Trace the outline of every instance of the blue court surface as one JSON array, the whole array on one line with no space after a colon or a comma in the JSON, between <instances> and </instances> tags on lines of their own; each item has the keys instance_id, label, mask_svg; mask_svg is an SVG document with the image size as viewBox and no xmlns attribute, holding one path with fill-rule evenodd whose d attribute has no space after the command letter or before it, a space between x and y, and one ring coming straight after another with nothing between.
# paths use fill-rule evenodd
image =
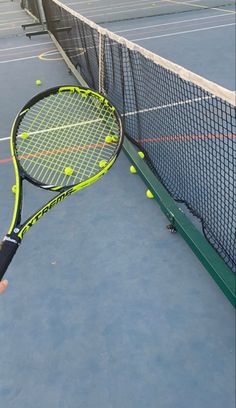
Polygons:
<instances>
[{"instance_id":1,"label":"blue court surface","mask_svg":"<svg viewBox=\"0 0 236 408\"><path fill-rule=\"evenodd\" d=\"M40 220L26 236L6 275L10 285L4 295L0 296L0 408L235 408L235 310L179 234L171 234L166 227L169 222L160 209L157 202L146 197L146 187L138 175L129 173L130 162L122 152L115 165L104 178L65 201ZM76 80L70 73L48 35L26 38L20 25L33 20L19 6L20 1L0 1L0 163L0 230L3 237L11 221L14 199L11 189L14 184L14 176L9 149L9 138L12 122L19 109L37 92L61 84L77 84ZM103 21L103 26L231 90L235 90L235 13L231 6L227 8L188 12L167 16L136 18L113 22ZM52 195L33 186L25 185L23 220L42 204ZM109 2L92 0L88 2L64 2L88 16L110 12ZM147 5L145 0L128 5L136 8ZM112 2L120 12L125 2ZM43 83L39 87L34 83L38 78ZM5 32L11 26L11 32Z\"/></svg>"}]
</instances>

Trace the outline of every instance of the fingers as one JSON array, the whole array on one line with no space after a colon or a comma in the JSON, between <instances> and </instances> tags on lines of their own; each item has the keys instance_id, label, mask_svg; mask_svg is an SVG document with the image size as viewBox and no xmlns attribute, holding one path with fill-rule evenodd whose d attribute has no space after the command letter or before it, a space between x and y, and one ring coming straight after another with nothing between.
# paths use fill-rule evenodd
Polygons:
<instances>
[{"instance_id":1,"label":"fingers","mask_svg":"<svg viewBox=\"0 0 236 408\"><path fill-rule=\"evenodd\" d=\"M8 281L6 280L4 280L0 282L0 294L2 294L6 289L8 285Z\"/></svg>"}]
</instances>

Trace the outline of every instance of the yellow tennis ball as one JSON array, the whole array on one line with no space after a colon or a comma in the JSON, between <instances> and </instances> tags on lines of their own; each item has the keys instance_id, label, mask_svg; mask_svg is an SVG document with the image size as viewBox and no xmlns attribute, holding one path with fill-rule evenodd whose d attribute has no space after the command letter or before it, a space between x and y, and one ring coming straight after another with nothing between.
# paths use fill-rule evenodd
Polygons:
<instances>
[{"instance_id":1,"label":"yellow tennis ball","mask_svg":"<svg viewBox=\"0 0 236 408\"><path fill-rule=\"evenodd\" d=\"M27 132L23 132L22 135L21 135L23 139L27 139L29 135L28 134Z\"/></svg>"},{"instance_id":2,"label":"yellow tennis ball","mask_svg":"<svg viewBox=\"0 0 236 408\"><path fill-rule=\"evenodd\" d=\"M130 167L130 172L133 174L137 173L136 169L132 164Z\"/></svg>"},{"instance_id":3,"label":"yellow tennis ball","mask_svg":"<svg viewBox=\"0 0 236 408\"><path fill-rule=\"evenodd\" d=\"M15 195L16 191L16 185L13 185L12 187L12 191Z\"/></svg>"},{"instance_id":4,"label":"yellow tennis ball","mask_svg":"<svg viewBox=\"0 0 236 408\"><path fill-rule=\"evenodd\" d=\"M107 162L106 160L101 160L99 163L99 167L102 168L106 166Z\"/></svg>"},{"instance_id":5,"label":"yellow tennis ball","mask_svg":"<svg viewBox=\"0 0 236 408\"><path fill-rule=\"evenodd\" d=\"M147 198L153 199L154 197L154 196L150 190L147 190L146 193Z\"/></svg>"},{"instance_id":6,"label":"yellow tennis ball","mask_svg":"<svg viewBox=\"0 0 236 408\"><path fill-rule=\"evenodd\" d=\"M119 137L115 135L113 135L112 138L112 142L118 143L117 142L119 141Z\"/></svg>"},{"instance_id":7,"label":"yellow tennis ball","mask_svg":"<svg viewBox=\"0 0 236 408\"><path fill-rule=\"evenodd\" d=\"M65 170L64 169L66 175L69 176L73 175L74 171L72 168L68 167L66 167Z\"/></svg>"},{"instance_id":8,"label":"yellow tennis ball","mask_svg":"<svg viewBox=\"0 0 236 408\"><path fill-rule=\"evenodd\" d=\"M41 80L37 79L35 82L37 86L40 86L41 84Z\"/></svg>"},{"instance_id":9,"label":"yellow tennis ball","mask_svg":"<svg viewBox=\"0 0 236 408\"><path fill-rule=\"evenodd\" d=\"M141 151L139 151L138 154L141 158L144 158L145 156L143 152Z\"/></svg>"},{"instance_id":10,"label":"yellow tennis ball","mask_svg":"<svg viewBox=\"0 0 236 408\"><path fill-rule=\"evenodd\" d=\"M105 142L107 143L111 143L112 141L112 137L108 135L107 137L106 135Z\"/></svg>"}]
</instances>

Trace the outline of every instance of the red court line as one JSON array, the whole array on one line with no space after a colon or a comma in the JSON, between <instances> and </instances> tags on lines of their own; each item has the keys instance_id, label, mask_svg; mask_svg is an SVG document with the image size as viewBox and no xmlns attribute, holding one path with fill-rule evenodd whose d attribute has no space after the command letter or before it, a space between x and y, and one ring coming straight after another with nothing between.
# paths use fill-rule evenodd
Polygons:
<instances>
[{"instance_id":1,"label":"red court line","mask_svg":"<svg viewBox=\"0 0 236 408\"><path fill-rule=\"evenodd\" d=\"M25 159L33 157L43 156L46 155L50 155L60 153L71 151L77 151L87 149L91 149L99 147L103 147L110 144L111 143L96 143L98 144L93 144L81 146L69 146L64 148L52 150L45 151L27 154L19 156L20 159Z\"/></svg>"},{"instance_id":2,"label":"red court line","mask_svg":"<svg viewBox=\"0 0 236 408\"><path fill-rule=\"evenodd\" d=\"M47 150L43 152L38 152L34 153L24 154L20 156L19 157L20 161L22 159L28 159L32 157L48 156L49 155L67 152L70 152L74 150L76 151L80 150L89 149L93 149L97 147L103 147L110 144L110 143L95 143L91 145L77 146L71 146L65 147L61 149L49 150ZM8 158L0 160L0 163L7 163L11 161L12 159L13 158L9 157Z\"/></svg>"},{"instance_id":3,"label":"red court line","mask_svg":"<svg viewBox=\"0 0 236 408\"><path fill-rule=\"evenodd\" d=\"M2 164L10 162L12 159L10 156L9 158L3 159L0 160L0 164Z\"/></svg>"},{"instance_id":4,"label":"red court line","mask_svg":"<svg viewBox=\"0 0 236 408\"><path fill-rule=\"evenodd\" d=\"M223 138L232 139L236 138L236 134L222 135L224 134L214 135L210 135L212 134L208 135L202 135L182 136L167 136L155 138L146 138L139 140L139 142L144 143L156 142L167 141L172 141L189 140L198 139L202 140L207 139L219 139Z\"/></svg>"},{"instance_id":5,"label":"red court line","mask_svg":"<svg viewBox=\"0 0 236 408\"><path fill-rule=\"evenodd\" d=\"M33 157L38 157L42 156L56 154L71 151L77 151L87 149L91 149L99 147L103 147L107 145L108 146L112 144L112 142L110 143L100 143L87 145L81 146L71 146L59 149L45 151L27 154L19 156L19 159L25 159ZM8 157L8 158L0 160L0 164L2 164L7 163L12 161L12 157Z\"/></svg>"},{"instance_id":6,"label":"red court line","mask_svg":"<svg viewBox=\"0 0 236 408\"><path fill-rule=\"evenodd\" d=\"M236 138L236 134L232 134L226 135L222 134L214 135L210 134L208 135L203 135L181 136L169 136L154 138L145 138L138 141L141 143L155 143L165 141L178 141L182 140L185 141L196 139L196 140L213 139L222 139L220 138L234 139ZM73 146L61 149L51 150L42 152L38 152L34 154L31 154L19 156L20 159L25 159L33 157L37 157L41 156L54 154L61 153L68 151L76 151L93 148L99 147L103 147L106 145L110 145L110 143L100 143L96 144L80 146ZM5 159L0 159L0 164L11 162L12 158L10 157Z\"/></svg>"}]
</instances>

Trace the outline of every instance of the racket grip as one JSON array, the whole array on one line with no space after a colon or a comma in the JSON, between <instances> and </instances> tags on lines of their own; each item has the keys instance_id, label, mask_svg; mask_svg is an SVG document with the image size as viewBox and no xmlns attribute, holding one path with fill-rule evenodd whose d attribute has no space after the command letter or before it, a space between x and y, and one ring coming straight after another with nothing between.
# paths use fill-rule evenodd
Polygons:
<instances>
[{"instance_id":1,"label":"racket grip","mask_svg":"<svg viewBox=\"0 0 236 408\"><path fill-rule=\"evenodd\" d=\"M19 243L7 240L3 240L0 245L0 281L1 281L3 277L17 250L19 246Z\"/></svg>"}]
</instances>

